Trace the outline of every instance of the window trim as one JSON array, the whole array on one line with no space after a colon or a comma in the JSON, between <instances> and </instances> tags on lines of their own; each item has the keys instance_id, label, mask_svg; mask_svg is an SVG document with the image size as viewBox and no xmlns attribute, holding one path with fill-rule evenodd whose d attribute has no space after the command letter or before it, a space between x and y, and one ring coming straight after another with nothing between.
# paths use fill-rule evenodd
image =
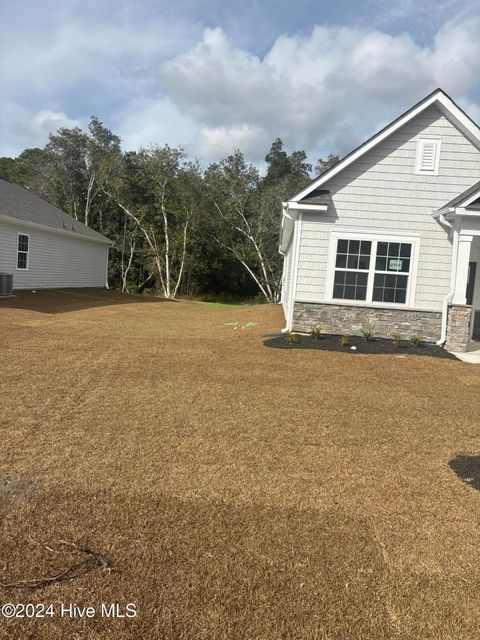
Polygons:
<instances>
[{"instance_id":1,"label":"window trim","mask_svg":"<svg viewBox=\"0 0 480 640\"><path fill-rule=\"evenodd\" d=\"M21 271L29 271L29 257L31 245L30 242L30 234L21 232L17 232L16 258L16 270ZM28 237L28 248L27 252L19 250L19 236L24 236ZM19 253L26 254L27 258L26 259L26 268L18 267L18 259Z\"/></svg>"},{"instance_id":2,"label":"window trim","mask_svg":"<svg viewBox=\"0 0 480 640\"><path fill-rule=\"evenodd\" d=\"M415 175L433 175L438 176L442 141L439 137L419 136L417 140L415 167ZM426 142L433 143L435 146L435 157L433 170L426 170L421 168L421 164L423 153L423 147Z\"/></svg>"},{"instance_id":3,"label":"window trim","mask_svg":"<svg viewBox=\"0 0 480 640\"><path fill-rule=\"evenodd\" d=\"M330 234L325 287L325 302L348 306L360 306L376 308L414 308L415 304L417 275L420 249L420 237L416 235L401 236L396 232L384 233L350 230L342 232L341 230L332 230ZM372 301L376 258L376 248L378 242L394 242L412 244L410 263L410 272L402 275L408 275L407 291L405 303L381 302ZM333 298L333 291L337 250L337 244L339 239L367 240L372 242L372 249L367 284L367 295L366 300L354 300Z\"/></svg>"}]
</instances>

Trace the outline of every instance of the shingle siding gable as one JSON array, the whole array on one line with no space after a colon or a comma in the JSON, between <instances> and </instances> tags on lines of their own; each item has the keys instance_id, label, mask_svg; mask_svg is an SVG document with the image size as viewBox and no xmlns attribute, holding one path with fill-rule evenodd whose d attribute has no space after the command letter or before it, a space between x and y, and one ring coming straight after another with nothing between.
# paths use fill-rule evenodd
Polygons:
<instances>
[{"instance_id":1,"label":"shingle siding gable","mask_svg":"<svg viewBox=\"0 0 480 640\"><path fill-rule=\"evenodd\" d=\"M356 229L418 233L422 236L415 307L439 311L450 284L451 248L445 232L432 217L432 212L478 181L480 174L480 152L435 106L431 106L349 166L323 184L321 188L330 190L331 200L327 214L303 213L296 299L322 302L325 298L325 286L328 248L331 229L338 226ZM426 135L442 139L438 175L415 175L415 163L418 137Z\"/></svg>"}]
</instances>

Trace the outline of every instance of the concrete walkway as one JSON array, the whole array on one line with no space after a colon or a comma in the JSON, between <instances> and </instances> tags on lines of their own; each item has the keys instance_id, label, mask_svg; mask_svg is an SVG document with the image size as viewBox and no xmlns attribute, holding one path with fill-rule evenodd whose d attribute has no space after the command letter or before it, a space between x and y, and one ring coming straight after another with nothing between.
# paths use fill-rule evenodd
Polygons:
<instances>
[{"instance_id":1,"label":"concrete walkway","mask_svg":"<svg viewBox=\"0 0 480 640\"><path fill-rule=\"evenodd\" d=\"M470 341L470 342L465 353L455 353L454 355L462 361L471 363L476 364L480 364L480 342L476 341Z\"/></svg>"}]
</instances>

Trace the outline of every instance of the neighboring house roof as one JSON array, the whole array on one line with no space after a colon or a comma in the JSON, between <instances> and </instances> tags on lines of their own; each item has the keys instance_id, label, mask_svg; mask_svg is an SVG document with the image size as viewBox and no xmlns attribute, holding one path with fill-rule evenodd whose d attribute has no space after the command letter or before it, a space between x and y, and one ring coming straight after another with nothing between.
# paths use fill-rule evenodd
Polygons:
<instances>
[{"instance_id":1,"label":"neighboring house roof","mask_svg":"<svg viewBox=\"0 0 480 640\"><path fill-rule=\"evenodd\" d=\"M47 202L27 189L15 184L0 179L0 218L10 219L12 218L25 223L47 227L54 230L68 233L70 235L75 234L91 240L112 244L110 240L72 217L63 211Z\"/></svg>"},{"instance_id":2,"label":"neighboring house roof","mask_svg":"<svg viewBox=\"0 0 480 640\"><path fill-rule=\"evenodd\" d=\"M391 123L313 180L301 191L288 201L298 202L310 195L331 178L373 148L382 141L432 105L437 106L440 110L476 147L480 149L480 128L444 91L438 88Z\"/></svg>"},{"instance_id":3,"label":"neighboring house roof","mask_svg":"<svg viewBox=\"0 0 480 640\"><path fill-rule=\"evenodd\" d=\"M469 209L480 210L480 180L478 182L443 206L438 211L441 212L458 207L465 207Z\"/></svg>"}]
</instances>

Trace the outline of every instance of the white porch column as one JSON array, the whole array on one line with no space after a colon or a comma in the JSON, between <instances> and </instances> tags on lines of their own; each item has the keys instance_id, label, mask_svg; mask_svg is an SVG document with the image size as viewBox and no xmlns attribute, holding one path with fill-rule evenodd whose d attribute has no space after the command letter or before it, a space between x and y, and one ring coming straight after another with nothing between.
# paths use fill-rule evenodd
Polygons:
<instances>
[{"instance_id":1,"label":"white porch column","mask_svg":"<svg viewBox=\"0 0 480 640\"><path fill-rule=\"evenodd\" d=\"M455 290L451 304L463 305L466 305L466 294L469 264L471 247L473 236L460 232L458 239L457 259L455 273Z\"/></svg>"}]
</instances>

